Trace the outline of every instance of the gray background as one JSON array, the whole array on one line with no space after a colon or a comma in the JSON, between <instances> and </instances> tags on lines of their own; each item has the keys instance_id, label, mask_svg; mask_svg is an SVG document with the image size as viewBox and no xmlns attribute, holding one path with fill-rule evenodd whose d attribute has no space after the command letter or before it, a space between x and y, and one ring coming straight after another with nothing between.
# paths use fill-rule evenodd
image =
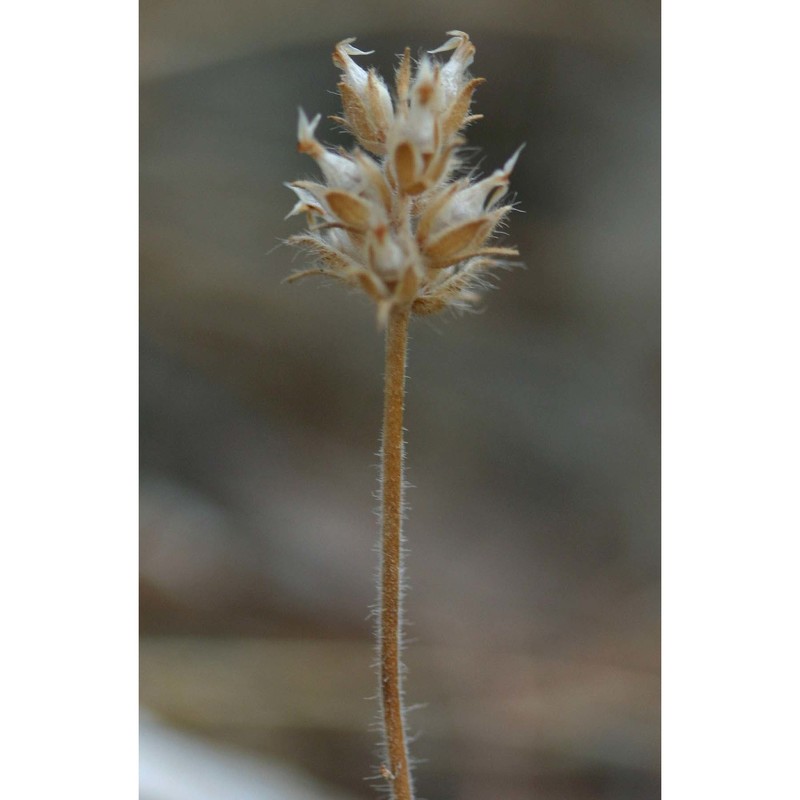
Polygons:
<instances>
[{"instance_id":1,"label":"gray background","mask_svg":"<svg viewBox=\"0 0 800 800\"><path fill-rule=\"evenodd\" d=\"M508 242L517 244L527 267L502 273L479 314L418 320L412 327L407 408L409 501L408 700L428 704L411 715L420 797L436 800L656 798L659 794L659 5L646 1L576 2L427 4L143 2L141 24L141 498L142 702L167 725L202 739L212 752L232 747L260 762L265 783L284 766L318 781L309 797L372 797L374 715L370 605L375 599L375 499L383 346L369 302L336 286L280 284L296 257L278 242L300 228L297 219L282 220L295 200L281 182L315 174L314 164L295 153L296 107L325 114L338 111L330 52L335 41L354 34L386 76L406 43L414 53L440 45L451 27L468 31L479 50L472 72L487 78L473 107L486 118L468 131L481 170L490 172L526 141L512 184L523 213L512 215ZM187 766L156 746L184 795L154 789L149 797L216 797L208 787L189 792ZM347 140L322 123L322 140L347 145ZM254 799L260 792L241 786L226 795Z\"/></svg>"}]
</instances>

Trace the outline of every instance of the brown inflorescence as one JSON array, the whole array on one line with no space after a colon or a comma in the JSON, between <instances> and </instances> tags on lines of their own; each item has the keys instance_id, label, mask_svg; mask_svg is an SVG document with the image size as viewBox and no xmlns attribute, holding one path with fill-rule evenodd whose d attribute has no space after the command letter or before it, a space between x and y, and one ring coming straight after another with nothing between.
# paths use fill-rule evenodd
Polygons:
<instances>
[{"instance_id":1,"label":"brown inflorescence","mask_svg":"<svg viewBox=\"0 0 800 800\"><path fill-rule=\"evenodd\" d=\"M353 47L353 39L346 39L335 46L333 62L342 72L338 86L343 108L342 115L331 118L352 133L359 145L349 153L324 147L314 135L320 116L311 120L300 110L297 149L315 159L323 174L324 182L301 180L287 184L299 199L289 215L306 214L308 229L287 241L310 254L316 266L291 274L289 281L315 274L331 277L362 290L377 303L379 323L385 324L394 308L423 316L449 308L465 309L475 303L490 271L519 254L515 248L497 246L490 243L513 206L505 202L511 172L520 151L516 151L501 169L478 181L466 173L458 149L466 142L461 130L481 116L469 113L474 91L484 80L467 75L476 49L465 32L449 31L450 40L413 65L407 47L396 70L394 98L375 69L364 70L352 58L370 54ZM443 63L428 56L449 51L449 59Z\"/></svg>"}]
</instances>

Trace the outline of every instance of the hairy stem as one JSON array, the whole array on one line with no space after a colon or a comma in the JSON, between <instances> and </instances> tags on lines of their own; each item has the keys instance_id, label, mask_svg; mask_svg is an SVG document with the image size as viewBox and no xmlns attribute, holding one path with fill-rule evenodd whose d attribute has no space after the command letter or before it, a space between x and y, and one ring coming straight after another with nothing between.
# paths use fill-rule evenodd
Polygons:
<instances>
[{"instance_id":1,"label":"hairy stem","mask_svg":"<svg viewBox=\"0 0 800 800\"><path fill-rule=\"evenodd\" d=\"M403 439L403 417L407 339L409 310L394 308L390 315L386 333L385 393L382 444L382 547L379 638L380 680L385 748L388 765L384 764L381 771L391 787L393 800L413 800L413 794L404 724L404 713L400 658L402 615L402 551L401 542L404 480L403 475L404 444Z\"/></svg>"}]
</instances>

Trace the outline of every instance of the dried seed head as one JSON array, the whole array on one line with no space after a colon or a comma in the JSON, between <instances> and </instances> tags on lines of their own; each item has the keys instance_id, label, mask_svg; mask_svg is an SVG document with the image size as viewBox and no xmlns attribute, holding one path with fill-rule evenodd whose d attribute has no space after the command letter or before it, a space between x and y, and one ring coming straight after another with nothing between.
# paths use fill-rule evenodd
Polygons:
<instances>
[{"instance_id":1,"label":"dried seed head","mask_svg":"<svg viewBox=\"0 0 800 800\"><path fill-rule=\"evenodd\" d=\"M480 180L453 177L461 164L457 150L465 141L460 131L481 116L469 114L474 91L484 80L467 75L476 50L466 33L450 30L448 42L424 55L414 70L409 48L405 50L395 75L394 99L375 69L366 70L354 59L372 53L354 48L352 38L335 46L332 62L342 71L338 86L344 111L334 119L350 131L359 145L350 153L331 150L317 140L315 133L320 117L309 120L301 108L298 125L298 150L311 156L319 166L326 182L298 181L286 185L298 196L289 216L305 213L309 230L287 240L310 254L318 266L291 277L322 274L361 289L377 303L379 320L386 319L392 307L410 308L416 314L430 314L449 308L466 308L475 302L490 270L518 254L516 249L488 244L513 206L501 203L507 192L510 176L522 147L500 169ZM434 58L440 53L450 53L443 63Z\"/></svg>"}]
</instances>

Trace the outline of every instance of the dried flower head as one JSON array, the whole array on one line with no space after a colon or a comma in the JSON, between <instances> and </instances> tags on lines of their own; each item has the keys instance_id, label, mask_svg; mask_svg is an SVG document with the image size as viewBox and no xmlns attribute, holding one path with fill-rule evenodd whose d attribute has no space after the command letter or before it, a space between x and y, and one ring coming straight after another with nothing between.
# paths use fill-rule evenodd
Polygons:
<instances>
[{"instance_id":1,"label":"dried flower head","mask_svg":"<svg viewBox=\"0 0 800 800\"><path fill-rule=\"evenodd\" d=\"M319 166L325 182L301 180L287 185L299 198L288 216L305 213L309 229L287 241L311 254L317 266L292 274L290 280L320 273L364 290L377 304L379 321L384 323L393 308L404 308L422 316L449 308L465 308L474 303L489 271L519 253L515 248L489 244L513 205L504 203L510 175L521 148L498 170L479 181L464 173L458 148L466 142L460 131L482 115L470 115L471 96L484 79L470 77L467 71L476 51L466 32L449 31L450 40L428 55L451 52L446 63L424 56L413 71L410 50L406 48L396 72L394 98L375 69L365 70L352 58L370 54L353 46L354 39L346 39L334 47L333 62L342 72L338 86L343 108L342 116L331 117L354 135L358 145L351 153L325 148L314 135L321 116L309 120L300 109L298 131L298 150L311 156Z\"/></svg>"}]
</instances>

